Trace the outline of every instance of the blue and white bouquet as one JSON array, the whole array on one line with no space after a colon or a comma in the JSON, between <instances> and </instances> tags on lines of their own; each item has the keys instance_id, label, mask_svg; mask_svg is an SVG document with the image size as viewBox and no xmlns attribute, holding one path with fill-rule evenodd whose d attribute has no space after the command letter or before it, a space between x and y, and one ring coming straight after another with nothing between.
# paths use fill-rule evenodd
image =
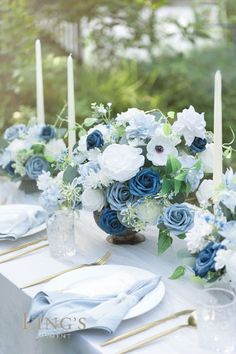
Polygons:
<instances>
[{"instance_id":1,"label":"blue and white bouquet","mask_svg":"<svg viewBox=\"0 0 236 354\"><path fill-rule=\"evenodd\" d=\"M204 180L201 184L196 194L201 208L188 207L190 212L193 213L194 217L191 228L186 234L184 240L188 251L191 256L190 263L184 266L182 265L177 268L171 278L177 278L185 273L185 269L190 269L194 274L194 278L202 279L208 282L211 282L220 279L231 282L234 287L236 286L236 175L231 168L226 171L224 178L224 182L214 191L212 180Z\"/></svg>"},{"instance_id":2,"label":"blue and white bouquet","mask_svg":"<svg viewBox=\"0 0 236 354\"><path fill-rule=\"evenodd\" d=\"M196 191L204 174L212 172L212 134L206 131L204 114L198 114L192 106L177 115L176 120L174 112L169 112L166 116L158 110L154 110L147 112L134 108L112 117L111 103L98 105L94 103L92 107L93 113L92 117L86 119L80 132L80 138L74 150L73 160L71 164L64 172L67 177L71 174L70 184L74 178L80 191L77 195L77 205L86 210L97 213L97 221L100 228L109 234L121 236L129 230L141 231L150 225L158 226L160 217L164 208L174 204L176 209L186 198L190 194ZM163 248L169 235L161 232L159 239L159 249ZM181 233L188 231L184 229Z\"/></svg>"},{"instance_id":3,"label":"blue and white bouquet","mask_svg":"<svg viewBox=\"0 0 236 354\"><path fill-rule=\"evenodd\" d=\"M21 180L25 178L32 180L37 180L38 176L44 171L51 171L52 175L56 173L56 162L62 154L66 152L66 146L63 140L59 135L59 131L52 125L45 125L33 124L26 127L23 123L9 127L4 134L4 138L6 146L0 154L0 166L4 172L8 174L12 179Z\"/></svg>"}]
</instances>

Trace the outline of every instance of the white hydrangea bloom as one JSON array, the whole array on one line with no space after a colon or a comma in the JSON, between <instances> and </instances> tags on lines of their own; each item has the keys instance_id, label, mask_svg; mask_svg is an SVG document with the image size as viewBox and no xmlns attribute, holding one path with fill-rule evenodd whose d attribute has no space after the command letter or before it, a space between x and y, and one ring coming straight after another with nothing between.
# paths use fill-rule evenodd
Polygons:
<instances>
[{"instance_id":1,"label":"white hydrangea bloom","mask_svg":"<svg viewBox=\"0 0 236 354\"><path fill-rule=\"evenodd\" d=\"M214 144L212 143L206 145L206 150L202 152L199 155L199 159L201 160L204 172L208 173L212 173L213 171L213 162Z\"/></svg>"},{"instance_id":2,"label":"white hydrangea bloom","mask_svg":"<svg viewBox=\"0 0 236 354\"><path fill-rule=\"evenodd\" d=\"M65 151L66 151L66 146L63 140L61 139L55 140L57 139L52 139L46 144L44 152L45 152L45 155L50 157L55 160L57 160L60 155Z\"/></svg>"}]
</instances>

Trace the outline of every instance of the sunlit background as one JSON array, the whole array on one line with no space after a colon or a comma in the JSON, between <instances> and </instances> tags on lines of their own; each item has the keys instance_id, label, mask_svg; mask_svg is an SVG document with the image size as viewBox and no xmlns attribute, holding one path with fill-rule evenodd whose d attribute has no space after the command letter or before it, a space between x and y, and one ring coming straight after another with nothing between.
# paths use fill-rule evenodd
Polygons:
<instances>
[{"instance_id":1,"label":"sunlit background","mask_svg":"<svg viewBox=\"0 0 236 354\"><path fill-rule=\"evenodd\" d=\"M0 95L1 99L0 112L0 130L17 121L23 121L35 115L35 81L34 44L36 37L41 39L43 52L44 82L46 120L52 123L66 104L66 57L71 52L75 60L76 110L78 122L89 115L91 102L112 102L115 114L132 106L147 110L158 107L165 112L181 110L192 103L198 112L205 112L208 128L212 130L213 106L213 78L216 70L221 69L223 78L223 101L224 141L229 142L232 138L230 127L234 128L236 120L236 0L199 0L195 1L167 0L39 0L0 0L0 20L1 24L0 39Z\"/></svg>"}]
</instances>

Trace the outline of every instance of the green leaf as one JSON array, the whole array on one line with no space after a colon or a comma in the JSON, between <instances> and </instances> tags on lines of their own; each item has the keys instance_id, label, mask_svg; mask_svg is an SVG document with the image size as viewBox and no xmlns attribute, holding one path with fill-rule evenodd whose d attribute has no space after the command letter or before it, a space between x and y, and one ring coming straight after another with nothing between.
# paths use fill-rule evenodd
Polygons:
<instances>
[{"instance_id":1,"label":"green leaf","mask_svg":"<svg viewBox=\"0 0 236 354\"><path fill-rule=\"evenodd\" d=\"M185 239L186 238L186 234L181 234L177 236L179 237L177 238L181 239Z\"/></svg>"},{"instance_id":2,"label":"green leaf","mask_svg":"<svg viewBox=\"0 0 236 354\"><path fill-rule=\"evenodd\" d=\"M185 267L182 266L178 266L169 278L170 279L175 280L181 277L185 274Z\"/></svg>"},{"instance_id":3,"label":"green leaf","mask_svg":"<svg viewBox=\"0 0 236 354\"><path fill-rule=\"evenodd\" d=\"M173 189L174 188L173 184L173 180L168 179L164 179L162 183L161 193L164 195L170 193Z\"/></svg>"},{"instance_id":4,"label":"green leaf","mask_svg":"<svg viewBox=\"0 0 236 354\"><path fill-rule=\"evenodd\" d=\"M199 160L194 164L194 168L198 170L199 172L200 168L201 170L202 164L201 160Z\"/></svg>"},{"instance_id":5,"label":"green leaf","mask_svg":"<svg viewBox=\"0 0 236 354\"><path fill-rule=\"evenodd\" d=\"M181 188L182 182L178 180L174 180L175 192L175 194L178 194L180 192Z\"/></svg>"},{"instance_id":6,"label":"green leaf","mask_svg":"<svg viewBox=\"0 0 236 354\"><path fill-rule=\"evenodd\" d=\"M88 132L83 128L79 130L79 136L80 138L86 134Z\"/></svg>"},{"instance_id":7,"label":"green leaf","mask_svg":"<svg viewBox=\"0 0 236 354\"><path fill-rule=\"evenodd\" d=\"M171 173L175 174L181 167L181 164L177 158L175 156L171 155L168 158L166 168L166 170L168 174L173 174Z\"/></svg>"},{"instance_id":8,"label":"green leaf","mask_svg":"<svg viewBox=\"0 0 236 354\"><path fill-rule=\"evenodd\" d=\"M187 173L189 173L185 171L183 172L182 172L175 177L175 180L180 181L185 181L186 179Z\"/></svg>"},{"instance_id":9,"label":"green leaf","mask_svg":"<svg viewBox=\"0 0 236 354\"><path fill-rule=\"evenodd\" d=\"M167 115L170 119L174 119L175 117L175 112L173 111L169 111L167 114Z\"/></svg>"},{"instance_id":10,"label":"green leaf","mask_svg":"<svg viewBox=\"0 0 236 354\"><path fill-rule=\"evenodd\" d=\"M35 154L42 154L44 150L44 147L46 147L42 144L39 143L37 144L32 145L31 149L32 149Z\"/></svg>"},{"instance_id":11,"label":"green leaf","mask_svg":"<svg viewBox=\"0 0 236 354\"><path fill-rule=\"evenodd\" d=\"M160 255L164 253L171 245L173 241L174 240L170 237L169 230L165 229L166 230L160 230L158 241L158 255Z\"/></svg>"},{"instance_id":12,"label":"green leaf","mask_svg":"<svg viewBox=\"0 0 236 354\"><path fill-rule=\"evenodd\" d=\"M86 118L83 123L84 126L86 127L90 127L96 123L97 122L97 118Z\"/></svg>"},{"instance_id":13,"label":"green leaf","mask_svg":"<svg viewBox=\"0 0 236 354\"><path fill-rule=\"evenodd\" d=\"M63 175L63 179L64 183L69 184L71 184L73 182L74 178L78 177L79 175L76 168L71 166L68 166L64 172Z\"/></svg>"}]
</instances>

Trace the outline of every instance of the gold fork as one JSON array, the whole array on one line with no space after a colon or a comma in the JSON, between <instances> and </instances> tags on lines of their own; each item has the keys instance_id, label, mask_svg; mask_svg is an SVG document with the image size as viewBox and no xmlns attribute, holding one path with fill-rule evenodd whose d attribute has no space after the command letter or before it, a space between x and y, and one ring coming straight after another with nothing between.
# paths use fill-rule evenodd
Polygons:
<instances>
[{"instance_id":1,"label":"gold fork","mask_svg":"<svg viewBox=\"0 0 236 354\"><path fill-rule=\"evenodd\" d=\"M106 263L107 261L111 256L111 252L107 251L102 257L98 258L95 262L89 263L81 264L65 270L58 272L48 276L46 276L35 281L30 283L28 283L22 286L21 289L25 289L30 287L44 283L59 276L77 269L82 268L87 266L102 265Z\"/></svg>"},{"instance_id":2,"label":"gold fork","mask_svg":"<svg viewBox=\"0 0 236 354\"><path fill-rule=\"evenodd\" d=\"M33 248L24 252L20 253L16 255L11 256L0 261L0 264L13 260L14 260L21 257L31 253L35 251L39 250L43 248L48 247L48 243L46 244L44 244L40 246Z\"/></svg>"},{"instance_id":3,"label":"gold fork","mask_svg":"<svg viewBox=\"0 0 236 354\"><path fill-rule=\"evenodd\" d=\"M47 240L46 236L45 238L43 238L29 242L23 244L16 247L11 248L4 251L0 252L0 256L6 255L28 247L39 243Z\"/></svg>"}]
</instances>

